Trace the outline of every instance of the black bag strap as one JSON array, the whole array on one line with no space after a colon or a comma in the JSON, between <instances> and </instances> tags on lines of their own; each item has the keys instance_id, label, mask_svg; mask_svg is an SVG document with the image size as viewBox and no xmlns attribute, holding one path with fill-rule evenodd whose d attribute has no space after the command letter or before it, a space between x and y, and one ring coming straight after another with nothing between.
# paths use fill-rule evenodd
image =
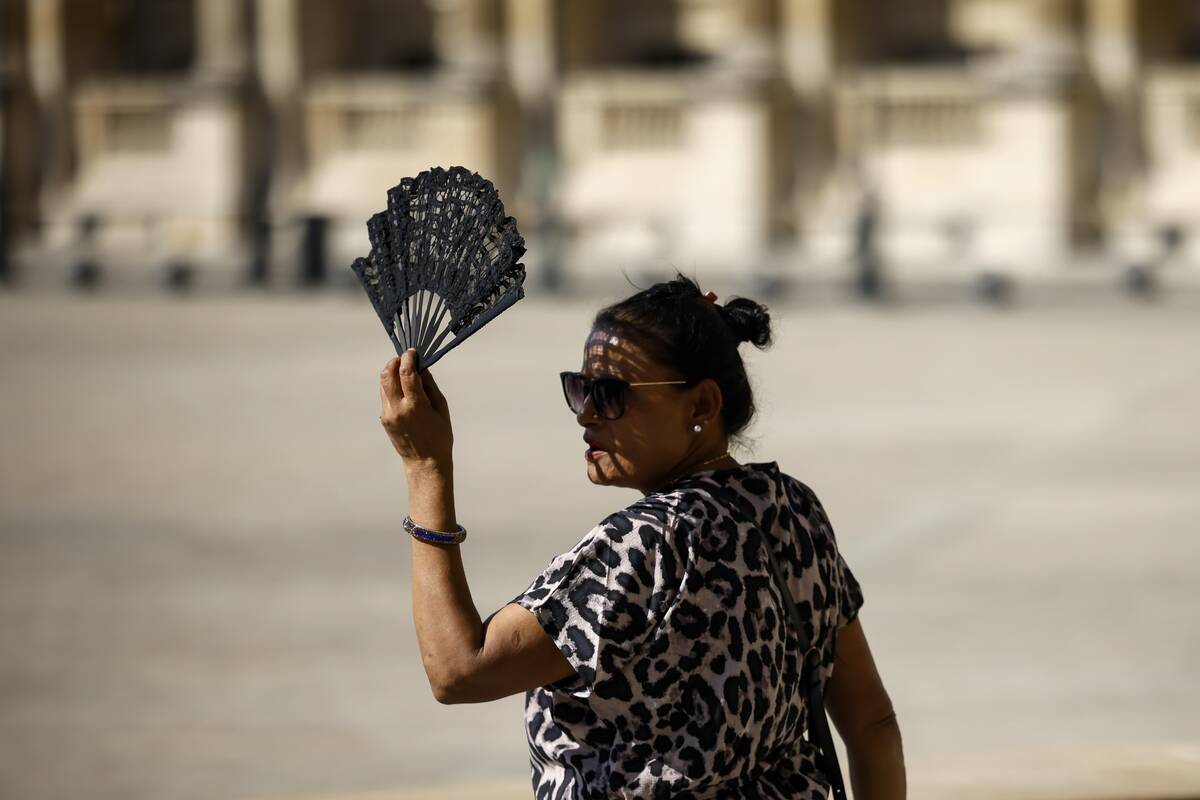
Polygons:
<instances>
[{"instance_id":1,"label":"black bag strap","mask_svg":"<svg viewBox=\"0 0 1200 800\"><path fill-rule=\"evenodd\" d=\"M844 800L846 796L842 774L826 716L821 682L819 673L821 657L818 640L810 643L801 657L800 681L806 692L808 707L808 741L819 749L821 769L830 781L833 797L837 800ZM769 538L764 531L764 542L769 565L781 592L784 604L802 642L804 641L804 628L799 611L793 600L773 552ZM831 634L832 643L836 648L836 628Z\"/></svg>"}]
</instances>

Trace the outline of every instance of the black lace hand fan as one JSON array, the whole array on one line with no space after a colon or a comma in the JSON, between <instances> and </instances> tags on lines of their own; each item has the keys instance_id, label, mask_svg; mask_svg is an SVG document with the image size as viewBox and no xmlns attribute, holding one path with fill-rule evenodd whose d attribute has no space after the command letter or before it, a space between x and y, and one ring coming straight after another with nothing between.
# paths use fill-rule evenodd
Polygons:
<instances>
[{"instance_id":1,"label":"black lace hand fan","mask_svg":"<svg viewBox=\"0 0 1200 800\"><path fill-rule=\"evenodd\" d=\"M388 207L366 221L371 248L368 257L355 259L352 267L399 354L415 346L419 370L426 369L522 297L525 267L517 261L526 251L513 217L506 216L498 193L490 180L456 165L447 170L438 166L402 181L388 192Z\"/></svg>"}]
</instances>

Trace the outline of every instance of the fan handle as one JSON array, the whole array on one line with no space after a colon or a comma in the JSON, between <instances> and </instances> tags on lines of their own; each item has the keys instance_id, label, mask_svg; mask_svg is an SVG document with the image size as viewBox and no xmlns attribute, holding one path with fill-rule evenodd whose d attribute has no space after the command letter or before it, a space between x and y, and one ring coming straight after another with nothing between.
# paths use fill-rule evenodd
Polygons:
<instances>
[{"instance_id":1,"label":"fan handle","mask_svg":"<svg viewBox=\"0 0 1200 800\"><path fill-rule=\"evenodd\" d=\"M517 284L506 293L490 308L465 327L449 342L426 360L421 360L419 351L417 371L425 371L435 363L443 356L463 342L479 329L520 299L524 297L523 284Z\"/></svg>"}]
</instances>

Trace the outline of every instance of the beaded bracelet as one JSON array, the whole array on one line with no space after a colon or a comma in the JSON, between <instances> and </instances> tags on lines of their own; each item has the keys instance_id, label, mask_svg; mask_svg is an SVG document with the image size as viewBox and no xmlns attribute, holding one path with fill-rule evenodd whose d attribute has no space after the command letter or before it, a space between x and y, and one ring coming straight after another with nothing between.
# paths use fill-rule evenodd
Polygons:
<instances>
[{"instance_id":1,"label":"beaded bracelet","mask_svg":"<svg viewBox=\"0 0 1200 800\"><path fill-rule=\"evenodd\" d=\"M406 516L403 521L403 526L415 539L435 544L457 544L465 540L467 533L465 528L461 525L457 525L457 532L444 532L431 530L417 526L410 516Z\"/></svg>"}]
</instances>

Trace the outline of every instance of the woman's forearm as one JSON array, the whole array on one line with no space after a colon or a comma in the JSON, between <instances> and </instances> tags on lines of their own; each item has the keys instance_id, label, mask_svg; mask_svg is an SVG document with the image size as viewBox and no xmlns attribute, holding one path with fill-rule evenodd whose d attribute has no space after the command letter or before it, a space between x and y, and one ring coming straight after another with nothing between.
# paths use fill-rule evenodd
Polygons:
<instances>
[{"instance_id":1,"label":"woman's forearm","mask_svg":"<svg viewBox=\"0 0 1200 800\"><path fill-rule=\"evenodd\" d=\"M851 783L855 800L904 800L906 796L906 775L900 731L895 717L891 716L857 735L854 742L846 742Z\"/></svg>"},{"instance_id":2,"label":"woman's forearm","mask_svg":"<svg viewBox=\"0 0 1200 800\"><path fill-rule=\"evenodd\" d=\"M472 599L463 567L459 545L434 544L414 539L411 544L412 562L412 599L414 624L424 667L435 695L441 698L479 650L483 635L482 621ZM409 492L409 514L417 525L434 530L454 531L457 524L454 507L452 467L415 467L407 469Z\"/></svg>"}]
</instances>

